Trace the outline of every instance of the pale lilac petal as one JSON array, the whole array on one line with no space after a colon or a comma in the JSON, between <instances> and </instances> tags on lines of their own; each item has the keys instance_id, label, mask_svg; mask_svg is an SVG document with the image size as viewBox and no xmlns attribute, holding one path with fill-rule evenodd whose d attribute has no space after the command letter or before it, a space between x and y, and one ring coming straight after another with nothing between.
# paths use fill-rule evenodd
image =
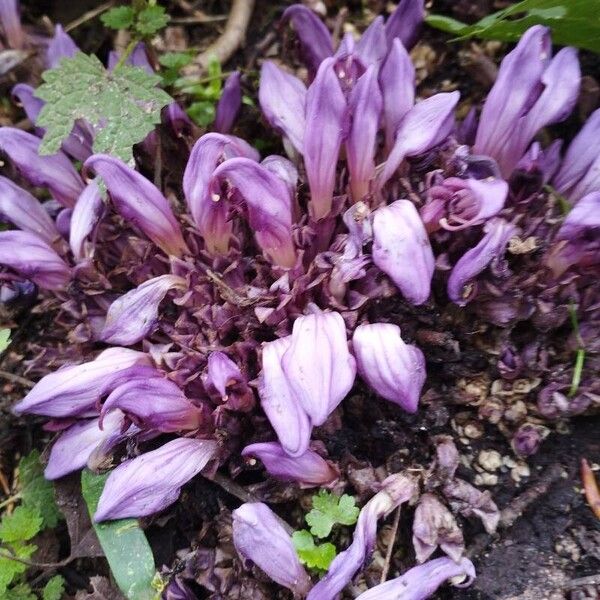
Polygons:
<instances>
[{"instance_id":1,"label":"pale lilac petal","mask_svg":"<svg viewBox=\"0 0 600 600\"><path fill-rule=\"evenodd\" d=\"M71 221L69 241L70 247L74 257L78 262L93 255L93 244L88 244L88 239L98 224L105 209L105 206L99 189L96 180L92 180L88 184L79 197L73 210Z\"/></svg>"},{"instance_id":2,"label":"pale lilac petal","mask_svg":"<svg viewBox=\"0 0 600 600\"><path fill-rule=\"evenodd\" d=\"M480 519L486 531L491 535L495 532L500 520L500 511L493 501L489 490L482 492L467 482L458 478L452 478L444 485L443 490L444 496L448 499L453 510L458 511L465 517L476 516Z\"/></svg>"},{"instance_id":3,"label":"pale lilac petal","mask_svg":"<svg viewBox=\"0 0 600 600\"><path fill-rule=\"evenodd\" d=\"M261 165L274 174L288 186L290 198L295 198L299 177L298 170L290 160L278 155L270 155L261 160Z\"/></svg>"},{"instance_id":4,"label":"pale lilac petal","mask_svg":"<svg viewBox=\"0 0 600 600\"><path fill-rule=\"evenodd\" d=\"M223 398L226 398L228 386L242 382L246 382L237 364L233 361L223 352L217 351L210 354L208 359L207 370L207 375L204 381L205 385L213 386Z\"/></svg>"},{"instance_id":5,"label":"pale lilac petal","mask_svg":"<svg viewBox=\"0 0 600 600\"><path fill-rule=\"evenodd\" d=\"M35 89L30 85L23 83L18 83L12 88L11 93L16 102L20 104L31 122L35 124L38 116L45 102L34 95Z\"/></svg>"},{"instance_id":6,"label":"pale lilac petal","mask_svg":"<svg viewBox=\"0 0 600 600\"><path fill-rule=\"evenodd\" d=\"M105 324L100 334L100 340L111 344L127 346L137 343L150 333L157 323L159 306L166 295L173 288L186 288L185 280L177 276L167 274L150 279L117 299L108 308Z\"/></svg>"},{"instance_id":7,"label":"pale lilac petal","mask_svg":"<svg viewBox=\"0 0 600 600\"><path fill-rule=\"evenodd\" d=\"M230 74L226 80L219 100L216 107L216 112L214 124L215 131L222 133L229 133L232 129L242 104L242 94L240 82L241 74L238 70Z\"/></svg>"},{"instance_id":8,"label":"pale lilac petal","mask_svg":"<svg viewBox=\"0 0 600 600\"><path fill-rule=\"evenodd\" d=\"M55 28L55 32L46 50L46 65L49 70L59 66L60 61L64 58L71 58L80 50L69 34L65 32L61 25L57 24Z\"/></svg>"},{"instance_id":9,"label":"pale lilac petal","mask_svg":"<svg viewBox=\"0 0 600 600\"><path fill-rule=\"evenodd\" d=\"M254 563L275 582L291 590L298 596L304 596L309 590L311 583L310 579L300 563L290 536L267 505L258 503L245 503L233 512L233 541L238 554L245 560Z\"/></svg>"},{"instance_id":10,"label":"pale lilac petal","mask_svg":"<svg viewBox=\"0 0 600 600\"><path fill-rule=\"evenodd\" d=\"M355 52L362 62L365 67L373 66L378 67L385 58L388 51L386 33L383 17L379 16L374 19L365 31L356 45Z\"/></svg>"},{"instance_id":11,"label":"pale lilac petal","mask_svg":"<svg viewBox=\"0 0 600 600\"><path fill-rule=\"evenodd\" d=\"M408 49L412 48L418 38L424 17L424 0L400 0L397 7L387 20L385 27L388 44L391 47L395 38L399 38L403 45Z\"/></svg>"},{"instance_id":12,"label":"pale lilac petal","mask_svg":"<svg viewBox=\"0 0 600 600\"><path fill-rule=\"evenodd\" d=\"M26 35L22 27L21 23L19 7L19 0L2 0L0 3L0 23L2 26L3 33L9 47L13 49L21 49L25 46Z\"/></svg>"},{"instance_id":13,"label":"pale lilac petal","mask_svg":"<svg viewBox=\"0 0 600 600\"><path fill-rule=\"evenodd\" d=\"M182 486L198 474L217 453L218 446L216 441L184 438L177 438L154 450L120 464L109 476L105 484L94 518L95 522L131 517L147 516L162 510L177 500Z\"/></svg>"}]
</instances>

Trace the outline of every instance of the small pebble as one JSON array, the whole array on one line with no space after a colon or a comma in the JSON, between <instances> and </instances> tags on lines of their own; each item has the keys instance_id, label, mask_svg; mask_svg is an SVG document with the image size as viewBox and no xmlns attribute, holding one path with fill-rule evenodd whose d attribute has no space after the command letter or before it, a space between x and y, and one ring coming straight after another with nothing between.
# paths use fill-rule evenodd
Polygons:
<instances>
[{"instance_id":1,"label":"small pebble","mask_svg":"<svg viewBox=\"0 0 600 600\"><path fill-rule=\"evenodd\" d=\"M495 450L482 450L478 456L478 462L485 470L489 472L493 472L497 470L502 466L503 462L501 454Z\"/></svg>"}]
</instances>

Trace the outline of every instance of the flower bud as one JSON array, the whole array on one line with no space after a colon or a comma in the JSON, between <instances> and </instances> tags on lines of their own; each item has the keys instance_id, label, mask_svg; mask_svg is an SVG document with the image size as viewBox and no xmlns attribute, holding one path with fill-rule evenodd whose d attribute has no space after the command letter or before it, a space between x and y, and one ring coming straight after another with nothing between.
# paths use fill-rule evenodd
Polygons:
<instances>
[{"instance_id":1,"label":"flower bud","mask_svg":"<svg viewBox=\"0 0 600 600\"><path fill-rule=\"evenodd\" d=\"M214 125L214 129L221 133L229 133L233 127L234 123L242 104L242 95L240 83L241 75L239 71L235 71L230 74L226 80L222 90L221 96L217 104Z\"/></svg>"},{"instance_id":2,"label":"flower bud","mask_svg":"<svg viewBox=\"0 0 600 600\"><path fill-rule=\"evenodd\" d=\"M385 27L388 46L391 46L395 38L398 38L407 49L411 49L416 42L418 38L424 17L424 0L401 0L388 19Z\"/></svg>"},{"instance_id":3,"label":"flower bud","mask_svg":"<svg viewBox=\"0 0 600 600\"><path fill-rule=\"evenodd\" d=\"M203 378L203 382L206 390L210 393L216 391L222 401L229 409L246 412L250 410L254 407L255 403L254 395L248 385L246 377L242 373L238 365L222 352L217 351L210 354L208 358L207 373Z\"/></svg>"},{"instance_id":4,"label":"flower bud","mask_svg":"<svg viewBox=\"0 0 600 600\"><path fill-rule=\"evenodd\" d=\"M46 68L51 69L58 67L63 58L71 58L80 50L69 34L65 32L61 25L58 23L55 27L55 32L53 37L50 41L46 50Z\"/></svg>"},{"instance_id":5,"label":"flower bud","mask_svg":"<svg viewBox=\"0 0 600 600\"><path fill-rule=\"evenodd\" d=\"M71 218L69 238L69 244L74 257L79 262L85 258L89 258L93 253L93 244L87 242L87 238L92 234L99 222L104 212L105 206L99 189L96 180L92 180L88 184L77 200Z\"/></svg>"}]
</instances>

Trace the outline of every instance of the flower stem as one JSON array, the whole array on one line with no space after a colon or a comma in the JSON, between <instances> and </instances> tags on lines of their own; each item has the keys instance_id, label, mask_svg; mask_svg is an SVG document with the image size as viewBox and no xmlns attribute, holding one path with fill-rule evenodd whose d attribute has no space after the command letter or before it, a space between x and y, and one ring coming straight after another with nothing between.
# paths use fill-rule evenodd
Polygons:
<instances>
[{"instance_id":1,"label":"flower stem","mask_svg":"<svg viewBox=\"0 0 600 600\"><path fill-rule=\"evenodd\" d=\"M569 312L572 326L578 346L570 389L567 396L572 397L577 393L581 380L585 359L585 345L580 333L577 315L575 306L572 302L569 306Z\"/></svg>"}]
</instances>

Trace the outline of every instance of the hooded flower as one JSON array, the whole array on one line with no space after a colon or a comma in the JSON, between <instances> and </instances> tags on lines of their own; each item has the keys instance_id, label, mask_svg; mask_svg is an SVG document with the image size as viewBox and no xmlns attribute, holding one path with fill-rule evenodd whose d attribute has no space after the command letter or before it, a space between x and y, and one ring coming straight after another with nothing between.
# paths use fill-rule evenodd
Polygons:
<instances>
[{"instance_id":1,"label":"hooded flower","mask_svg":"<svg viewBox=\"0 0 600 600\"><path fill-rule=\"evenodd\" d=\"M333 600L351 580L354 575L366 562L372 554L376 542L378 520L391 513L395 508L411 499L417 490L416 482L410 477L399 474L394 474L385 479L379 492L361 509L355 529L351 545L344 551L338 554L331 564L325 576L315 585L307 596L307 600Z\"/></svg>"},{"instance_id":2,"label":"hooded flower","mask_svg":"<svg viewBox=\"0 0 600 600\"><path fill-rule=\"evenodd\" d=\"M475 247L467 251L458 261L451 272L448 282L448 294L451 300L461 306L465 306L476 293L474 279L492 263L501 260L509 241L517 231L515 226L500 218L494 218L486 223L484 230L485 235Z\"/></svg>"},{"instance_id":3,"label":"hooded flower","mask_svg":"<svg viewBox=\"0 0 600 600\"><path fill-rule=\"evenodd\" d=\"M94 360L77 365L66 366L43 377L14 409L15 414L28 413L56 417L68 417L85 414L95 410L96 404L115 382L134 367L149 366L149 357L144 353L124 348L110 348L100 353Z\"/></svg>"},{"instance_id":4,"label":"hooded flower","mask_svg":"<svg viewBox=\"0 0 600 600\"><path fill-rule=\"evenodd\" d=\"M229 75L225 83L220 98L217 104L214 125L215 130L221 133L229 133L233 127L234 123L242 104L242 95L240 83L241 75L240 71L235 71Z\"/></svg>"},{"instance_id":5,"label":"hooded flower","mask_svg":"<svg viewBox=\"0 0 600 600\"><path fill-rule=\"evenodd\" d=\"M43 289L54 290L64 289L69 283L72 275L71 269L48 243L36 235L27 231L10 230L12 231L0 231L0 264L11 268L21 275L30 279Z\"/></svg>"},{"instance_id":6,"label":"hooded flower","mask_svg":"<svg viewBox=\"0 0 600 600\"><path fill-rule=\"evenodd\" d=\"M441 585L453 578L461 576L467 577L467 581L460 584L454 584L458 587L466 587L470 585L476 576L475 569L471 561L463 557L458 563L445 557L433 560L412 568L400 577L388 581L372 588L358 596L357 600L425 600L431 597Z\"/></svg>"},{"instance_id":7,"label":"hooded flower","mask_svg":"<svg viewBox=\"0 0 600 600\"><path fill-rule=\"evenodd\" d=\"M161 511L177 500L182 486L198 474L216 455L218 447L216 441L187 438L177 438L154 450L122 463L110 473L102 492L94 518L95 522L131 517L142 517Z\"/></svg>"},{"instance_id":8,"label":"hooded flower","mask_svg":"<svg viewBox=\"0 0 600 600\"><path fill-rule=\"evenodd\" d=\"M415 346L406 344L402 339L399 326L391 324L377 323L358 326L353 335L352 346L360 376L381 396L396 403L409 412L416 412L420 393L426 377L425 360L422 352Z\"/></svg>"},{"instance_id":9,"label":"hooded flower","mask_svg":"<svg viewBox=\"0 0 600 600\"><path fill-rule=\"evenodd\" d=\"M127 346L138 342L151 332L158 320L159 305L169 291L174 288L185 289L186 283L183 278L173 275L163 275L148 280L119 298L112 303L108 309L105 323L100 335L101 340L111 344Z\"/></svg>"},{"instance_id":10,"label":"hooded flower","mask_svg":"<svg viewBox=\"0 0 600 600\"><path fill-rule=\"evenodd\" d=\"M52 69L58 66L63 58L72 58L79 50L79 49L69 34L65 32L61 25L57 24L55 28L55 32L53 38L51 39L46 51L46 65L48 69Z\"/></svg>"},{"instance_id":11,"label":"hooded flower","mask_svg":"<svg viewBox=\"0 0 600 600\"><path fill-rule=\"evenodd\" d=\"M23 177L33 185L48 188L56 200L66 207L72 208L84 188L84 184L66 155L61 151L51 155L39 155L39 148L41 141L38 137L19 129L8 127L0 127L0 148L8 155Z\"/></svg>"},{"instance_id":12,"label":"hooded flower","mask_svg":"<svg viewBox=\"0 0 600 600\"><path fill-rule=\"evenodd\" d=\"M298 596L304 596L309 590L311 583L309 577L300 563L290 536L273 513L265 503L244 503L237 509L233 511L233 541L239 555L245 560L254 563L261 569L273 580L279 584L291 590Z\"/></svg>"},{"instance_id":13,"label":"hooded flower","mask_svg":"<svg viewBox=\"0 0 600 600\"><path fill-rule=\"evenodd\" d=\"M8 44L9 48L15 49L19 49L23 48L25 44L26 36L21 24L19 6L19 0L3 0L0 3L0 22L4 36Z\"/></svg>"},{"instance_id":14,"label":"hooded flower","mask_svg":"<svg viewBox=\"0 0 600 600\"><path fill-rule=\"evenodd\" d=\"M167 200L157 188L140 173L130 168L120 160L104 154L97 154L92 156L85 162L84 167L93 171L101 177L108 190L109 194L118 213L145 234L166 253L178 256L189 250L183 239L180 227Z\"/></svg>"},{"instance_id":15,"label":"hooded flower","mask_svg":"<svg viewBox=\"0 0 600 600\"><path fill-rule=\"evenodd\" d=\"M207 372L202 378L205 389L210 393L215 391L228 408L245 412L252 409L255 404L254 396L247 383L247 380L236 363L229 358L225 353L218 351L210 354L208 358Z\"/></svg>"},{"instance_id":16,"label":"hooded flower","mask_svg":"<svg viewBox=\"0 0 600 600\"><path fill-rule=\"evenodd\" d=\"M105 206L99 189L96 180L92 180L88 184L77 200L71 217L69 237L69 244L74 257L77 262L81 261L85 258L89 258L93 253L93 244L87 242L87 238L92 234L100 220L104 212Z\"/></svg>"},{"instance_id":17,"label":"hooded flower","mask_svg":"<svg viewBox=\"0 0 600 600\"><path fill-rule=\"evenodd\" d=\"M388 42L388 46L392 45L395 38L398 38L407 49L411 49L417 40L424 17L424 0L400 0L397 6L388 19L385 26L386 35Z\"/></svg>"},{"instance_id":18,"label":"hooded flower","mask_svg":"<svg viewBox=\"0 0 600 600\"><path fill-rule=\"evenodd\" d=\"M299 317L294 322L290 346L283 356L282 363L284 372L292 392L315 426L322 425L328 417L348 393L352 387L356 373L356 361L349 352L344 321L338 312L321 312Z\"/></svg>"},{"instance_id":19,"label":"hooded flower","mask_svg":"<svg viewBox=\"0 0 600 600\"><path fill-rule=\"evenodd\" d=\"M416 305L423 304L429 297L435 264L435 260L424 225L413 203L408 200L399 200L387 206L380 207L373 214L373 263L389 276L407 300Z\"/></svg>"},{"instance_id":20,"label":"hooded flower","mask_svg":"<svg viewBox=\"0 0 600 600\"><path fill-rule=\"evenodd\" d=\"M285 481L294 481L299 483L302 488L319 487L329 487L337 482L340 474L338 469L310 448L297 457L290 456L278 442L253 443L245 447L242 452L242 456L258 458L264 465L266 470L272 477Z\"/></svg>"}]
</instances>

